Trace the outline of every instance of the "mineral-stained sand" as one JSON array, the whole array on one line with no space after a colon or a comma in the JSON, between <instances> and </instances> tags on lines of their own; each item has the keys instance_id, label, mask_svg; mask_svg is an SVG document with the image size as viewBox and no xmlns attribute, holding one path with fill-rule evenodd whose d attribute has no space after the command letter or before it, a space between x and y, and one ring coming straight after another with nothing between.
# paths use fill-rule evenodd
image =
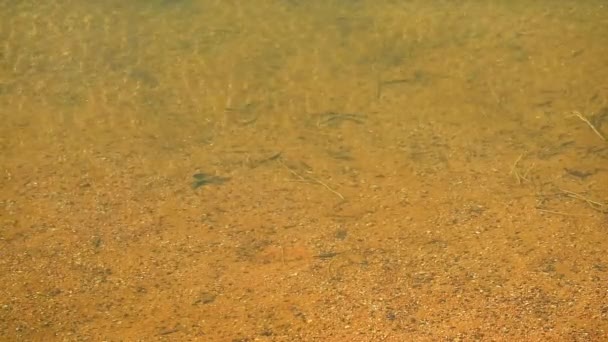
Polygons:
<instances>
[{"instance_id":1,"label":"mineral-stained sand","mask_svg":"<svg viewBox=\"0 0 608 342\"><path fill-rule=\"evenodd\" d=\"M608 26L605 1L320 1L23 1L0 3L0 337L10 341L603 341L608 333L608 143L599 136L608 137ZM215 180L193 189L194 176Z\"/></svg>"}]
</instances>

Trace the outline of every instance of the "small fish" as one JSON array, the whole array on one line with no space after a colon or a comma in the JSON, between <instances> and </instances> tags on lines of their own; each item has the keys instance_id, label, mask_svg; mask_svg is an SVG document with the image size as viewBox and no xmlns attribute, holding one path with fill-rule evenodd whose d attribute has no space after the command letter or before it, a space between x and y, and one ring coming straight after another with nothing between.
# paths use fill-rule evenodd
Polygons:
<instances>
[{"instance_id":1,"label":"small fish","mask_svg":"<svg viewBox=\"0 0 608 342\"><path fill-rule=\"evenodd\" d=\"M219 185L224 183L230 179L231 178L227 177L215 176L204 173L197 173L193 175L194 180L191 184L192 189L196 189L204 185L213 184Z\"/></svg>"}]
</instances>

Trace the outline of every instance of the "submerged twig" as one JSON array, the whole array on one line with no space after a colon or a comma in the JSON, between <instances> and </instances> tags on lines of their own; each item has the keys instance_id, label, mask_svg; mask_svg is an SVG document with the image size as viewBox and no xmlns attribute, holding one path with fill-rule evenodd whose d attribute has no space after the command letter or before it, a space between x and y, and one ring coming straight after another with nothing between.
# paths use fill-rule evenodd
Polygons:
<instances>
[{"instance_id":1,"label":"submerged twig","mask_svg":"<svg viewBox=\"0 0 608 342\"><path fill-rule=\"evenodd\" d=\"M546 213L555 214L565 216L586 216L588 215L579 214L575 214L563 212L551 210L539 208L536 208L538 211Z\"/></svg>"},{"instance_id":2,"label":"submerged twig","mask_svg":"<svg viewBox=\"0 0 608 342\"><path fill-rule=\"evenodd\" d=\"M312 182L321 185L331 192L333 193L340 198L340 199L345 200L344 196L342 194L335 190L330 187L330 186L318 179L308 175L304 176L297 172L292 168L286 165L281 158L278 158L278 160L281 164L282 165L301 181Z\"/></svg>"},{"instance_id":3,"label":"submerged twig","mask_svg":"<svg viewBox=\"0 0 608 342\"><path fill-rule=\"evenodd\" d=\"M520 185L522 184L522 180L524 181L528 181L528 175L531 170L535 165L534 162L528 169L527 168L523 174L519 173L518 165L524 155L525 154L521 154L516 160L512 166L511 169L510 174L514 175L516 179L518 184Z\"/></svg>"},{"instance_id":4,"label":"submerged twig","mask_svg":"<svg viewBox=\"0 0 608 342\"><path fill-rule=\"evenodd\" d=\"M594 133L604 141L608 140L603 136L603 135L591 122L591 121L584 116L579 112L578 111L574 111L573 110L572 115L577 117L584 122L592 129Z\"/></svg>"},{"instance_id":5,"label":"submerged twig","mask_svg":"<svg viewBox=\"0 0 608 342\"><path fill-rule=\"evenodd\" d=\"M602 212L608 212L608 204L593 200L586 197L578 193L573 192L568 190L560 189L559 190L568 196L572 198L580 200L585 202L593 209Z\"/></svg>"}]
</instances>

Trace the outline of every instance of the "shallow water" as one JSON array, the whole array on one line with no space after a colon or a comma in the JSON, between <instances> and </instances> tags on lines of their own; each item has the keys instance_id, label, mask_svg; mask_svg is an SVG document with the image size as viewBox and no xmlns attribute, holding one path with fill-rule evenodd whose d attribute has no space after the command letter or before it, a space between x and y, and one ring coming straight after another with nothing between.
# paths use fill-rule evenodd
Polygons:
<instances>
[{"instance_id":1,"label":"shallow water","mask_svg":"<svg viewBox=\"0 0 608 342\"><path fill-rule=\"evenodd\" d=\"M323 1L71 1L57 2L0 2L0 334L3 340L152 341L444 341L492 340L501 341L599 341L608 333L608 106L608 23L604 1L511 1L500 4L479 2L335 0Z\"/></svg>"}]
</instances>

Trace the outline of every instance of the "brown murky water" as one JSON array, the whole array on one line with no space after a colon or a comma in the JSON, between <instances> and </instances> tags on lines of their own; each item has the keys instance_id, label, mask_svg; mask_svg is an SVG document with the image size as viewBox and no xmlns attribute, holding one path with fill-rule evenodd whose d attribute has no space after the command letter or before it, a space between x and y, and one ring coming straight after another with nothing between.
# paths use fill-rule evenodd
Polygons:
<instances>
[{"instance_id":1,"label":"brown murky water","mask_svg":"<svg viewBox=\"0 0 608 342\"><path fill-rule=\"evenodd\" d=\"M608 8L604 1L514 1L490 2L334 0L220 1L36 1L0 2L0 333L6 341L599 341L608 337L608 169L608 125Z\"/></svg>"}]
</instances>

